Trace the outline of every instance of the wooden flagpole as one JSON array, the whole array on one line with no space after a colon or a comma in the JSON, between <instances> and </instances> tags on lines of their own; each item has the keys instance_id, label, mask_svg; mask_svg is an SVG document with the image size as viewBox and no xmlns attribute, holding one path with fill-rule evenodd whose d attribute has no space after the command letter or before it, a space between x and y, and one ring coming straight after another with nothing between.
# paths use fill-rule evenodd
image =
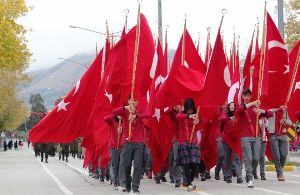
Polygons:
<instances>
[{"instance_id":1,"label":"wooden flagpole","mask_svg":"<svg viewBox=\"0 0 300 195\"><path fill-rule=\"evenodd\" d=\"M265 2L264 13L263 28L262 43L260 57L259 75L258 90L258 95L257 100L260 100L262 84L263 69L264 63L264 59L266 43L266 6L267 2ZM256 139L258 137L259 121L259 116L257 113L256 120L256 128L255 135ZM260 106L261 105L258 105L258 110Z\"/></svg>"},{"instance_id":2,"label":"wooden flagpole","mask_svg":"<svg viewBox=\"0 0 300 195\"><path fill-rule=\"evenodd\" d=\"M122 118L120 117L121 118L117 118L119 119L118 124L117 138L117 150L121 149L120 148L120 137L119 128L121 127L122 123Z\"/></svg>"},{"instance_id":3,"label":"wooden flagpole","mask_svg":"<svg viewBox=\"0 0 300 195\"><path fill-rule=\"evenodd\" d=\"M137 25L135 41L134 59L133 63L132 76L131 97L130 95L130 101L133 102L134 94L135 79L136 75L136 70L138 54L139 39L140 31L140 5L139 3L138 8ZM128 141L130 141L132 134L132 123L133 122L129 121L129 134ZM132 114L130 110L130 115Z\"/></svg>"},{"instance_id":4,"label":"wooden flagpole","mask_svg":"<svg viewBox=\"0 0 300 195\"><path fill-rule=\"evenodd\" d=\"M191 133L189 140L190 145L191 144L193 139L193 135L195 130L196 125L194 122ZM198 106L196 115L198 116L199 115L200 107Z\"/></svg>"}]
</instances>

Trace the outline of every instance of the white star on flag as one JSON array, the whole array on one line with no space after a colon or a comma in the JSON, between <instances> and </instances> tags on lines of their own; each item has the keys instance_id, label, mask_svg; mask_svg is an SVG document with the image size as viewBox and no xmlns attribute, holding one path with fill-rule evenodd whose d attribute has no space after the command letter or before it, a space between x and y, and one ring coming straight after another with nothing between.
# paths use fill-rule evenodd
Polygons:
<instances>
[{"instance_id":1,"label":"white star on flag","mask_svg":"<svg viewBox=\"0 0 300 195\"><path fill-rule=\"evenodd\" d=\"M296 81L294 92L298 89L300 89L300 81L298 81L297 83Z\"/></svg>"},{"instance_id":2,"label":"white star on flag","mask_svg":"<svg viewBox=\"0 0 300 195\"><path fill-rule=\"evenodd\" d=\"M160 109L155 108L155 114L151 117L156 117L159 123L159 121L161 116L160 115Z\"/></svg>"},{"instance_id":3,"label":"white star on flag","mask_svg":"<svg viewBox=\"0 0 300 195\"><path fill-rule=\"evenodd\" d=\"M288 65L284 65L286 69L284 73L282 74L286 74L289 73L290 69L290 66Z\"/></svg>"},{"instance_id":4,"label":"white star on flag","mask_svg":"<svg viewBox=\"0 0 300 195\"><path fill-rule=\"evenodd\" d=\"M111 104L112 101L112 94L109 94L105 89L105 94L104 94L109 100Z\"/></svg>"},{"instance_id":5,"label":"white star on flag","mask_svg":"<svg viewBox=\"0 0 300 195\"><path fill-rule=\"evenodd\" d=\"M66 106L71 102L64 102L64 100L62 100L58 105L57 113L58 112L61 110L63 110L67 111Z\"/></svg>"}]
</instances>

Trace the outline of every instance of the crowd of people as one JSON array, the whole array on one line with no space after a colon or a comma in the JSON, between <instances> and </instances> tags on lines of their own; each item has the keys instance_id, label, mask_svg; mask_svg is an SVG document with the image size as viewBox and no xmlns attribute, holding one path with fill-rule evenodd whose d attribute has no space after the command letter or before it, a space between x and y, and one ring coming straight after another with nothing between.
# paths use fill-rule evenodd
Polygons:
<instances>
[{"instance_id":1,"label":"crowd of people","mask_svg":"<svg viewBox=\"0 0 300 195\"><path fill-rule=\"evenodd\" d=\"M245 181L248 188L253 188L255 179L266 180L265 173L265 156L271 155L274 162L278 181L285 181L283 174L283 168L285 164L289 148L287 133L287 128L293 125L287 113L287 106L282 106L278 108L265 110L261 108L259 100L252 101L252 94L250 89L244 89L242 95L243 104L237 105L232 102L225 105L219 108L216 114L218 120L216 121L217 127L216 139L217 149L217 159L214 178L220 180L220 172L223 171L223 180L229 183L233 183L232 178L236 177L236 183L243 183L242 170L245 169ZM145 173L148 178L152 178L152 169L151 165L152 159L144 134L144 124L143 120L151 117L147 114L141 112L137 101L130 99L127 105L116 109L109 115L104 118L110 127L110 162L107 169L99 168L92 171L92 164L89 164L90 172L90 176L104 182L105 178L110 179L114 190L120 189L125 192L130 192L139 193L140 180ZM168 162L168 166L166 166L158 173L154 177L155 183L166 182L166 173L168 170L171 183L176 187L183 185L187 187L187 191L192 191L196 189L195 178L199 178L203 181L211 178L210 171L206 167L201 157L201 151L200 144L202 127L213 121L205 119L197 109L193 98L187 98L183 105L175 105L167 111L172 119L174 131L173 145L170 151ZM295 131L299 131L300 119L300 112L295 112L298 120L295 126ZM256 130L256 124L258 116L258 130ZM269 155L268 152L268 143L269 145Z\"/></svg>"},{"instance_id":2,"label":"crowd of people","mask_svg":"<svg viewBox=\"0 0 300 195\"><path fill-rule=\"evenodd\" d=\"M13 150L18 151L20 149L22 149L23 145L24 142L21 140L16 139L14 142L13 139L7 140L9 139L4 139L3 145L4 151L15 149Z\"/></svg>"}]
</instances>

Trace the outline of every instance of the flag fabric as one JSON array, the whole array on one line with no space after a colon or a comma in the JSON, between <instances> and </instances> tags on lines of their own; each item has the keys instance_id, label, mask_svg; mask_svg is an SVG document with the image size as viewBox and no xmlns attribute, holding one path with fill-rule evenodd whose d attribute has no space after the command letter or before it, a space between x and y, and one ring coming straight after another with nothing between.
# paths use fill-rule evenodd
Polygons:
<instances>
[{"instance_id":1,"label":"flag fabric","mask_svg":"<svg viewBox=\"0 0 300 195\"><path fill-rule=\"evenodd\" d=\"M185 30L183 36L182 36L175 54L171 68L167 78L157 93L157 104L160 108L164 108L170 106L181 104L181 99L192 98L196 100L200 98L200 93L203 87L206 69L189 34L187 30ZM184 52L183 49L183 43L184 45ZM182 61L183 55L184 59Z\"/></svg>"},{"instance_id":2,"label":"flag fabric","mask_svg":"<svg viewBox=\"0 0 300 195\"><path fill-rule=\"evenodd\" d=\"M250 88L250 77L252 76L250 71L251 63L251 59L253 43L253 39L254 31L253 33L250 45L247 52L246 58L244 63L243 74L243 88L245 89Z\"/></svg>"},{"instance_id":3,"label":"flag fabric","mask_svg":"<svg viewBox=\"0 0 300 195\"><path fill-rule=\"evenodd\" d=\"M292 93L290 99L288 103L288 112L289 116L294 123L298 120L296 116L295 115L296 111L299 111L300 109L300 76L299 65L298 63L298 68L297 70L294 84L292 88ZM289 55L290 63L291 66L294 67L296 66L297 60L297 55L299 60L300 38L297 43L291 51ZM299 64L299 61L298 62Z\"/></svg>"},{"instance_id":4,"label":"flag fabric","mask_svg":"<svg viewBox=\"0 0 300 195\"><path fill-rule=\"evenodd\" d=\"M206 76L205 83L203 89L201 93L200 102L201 107L211 107L215 108L225 104L228 94L230 86L231 88L231 83L229 70L226 61L226 56L225 56L223 44L220 33L220 28L219 30L216 39L214 48L213 49L208 70Z\"/></svg>"},{"instance_id":5,"label":"flag fabric","mask_svg":"<svg viewBox=\"0 0 300 195\"><path fill-rule=\"evenodd\" d=\"M267 22L266 43L265 56L264 61L262 81L262 87L261 91L262 97L262 103L268 108L276 108L280 106L285 104L286 98L288 92L290 80L290 76L292 68L289 64L287 47L286 46L275 24L269 14L267 12Z\"/></svg>"},{"instance_id":6,"label":"flag fabric","mask_svg":"<svg viewBox=\"0 0 300 195\"><path fill-rule=\"evenodd\" d=\"M84 136L87 125L91 112L95 99L96 92L101 79L101 66L102 56L100 52L96 58L91 65L77 83L72 89L53 110L34 127L30 130L29 134L29 138L31 142L38 143L42 142L59 143L68 143L74 141L76 138Z\"/></svg>"},{"instance_id":7,"label":"flag fabric","mask_svg":"<svg viewBox=\"0 0 300 195\"><path fill-rule=\"evenodd\" d=\"M153 161L152 162L152 169L155 175L162 170L168 157L172 142L173 134L173 129L168 124L167 112L166 114L163 109L158 108L156 104L156 95L159 88L164 81L167 75L167 69L166 59L163 54L161 45L159 40L157 42L157 46L156 51L150 73L151 77L153 78L151 86L150 95L150 100L148 108L148 112L151 117L149 120L150 125L148 126L150 130L149 131L149 145L152 156Z\"/></svg>"}]
</instances>

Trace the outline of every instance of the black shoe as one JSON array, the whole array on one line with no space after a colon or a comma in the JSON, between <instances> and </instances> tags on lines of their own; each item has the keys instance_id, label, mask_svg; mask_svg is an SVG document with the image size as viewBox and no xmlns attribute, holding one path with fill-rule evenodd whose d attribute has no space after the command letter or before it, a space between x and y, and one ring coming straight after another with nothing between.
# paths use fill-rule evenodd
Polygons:
<instances>
[{"instance_id":1,"label":"black shoe","mask_svg":"<svg viewBox=\"0 0 300 195\"><path fill-rule=\"evenodd\" d=\"M220 176L216 174L215 176L215 180L220 180Z\"/></svg>"},{"instance_id":2,"label":"black shoe","mask_svg":"<svg viewBox=\"0 0 300 195\"><path fill-rule=\"evenodd\" d=\"M201 177L201 181L205 181L206 179L205 174L201 174L200 177Z\"/></svg>"},{"instance_id":3,"label":"black shoe","mask_svg":"<svg viewBox=\"0 0 300 195\"><path fill-rule=\"evenodd\" d=\"M237 179L237 183L243 183L243 179L242 178L238 178L240 179Z\"/></svg>"},{"instance_id":4,"label":"black shoe","mask_svg":"<svg viewBox=\"0 0 300 195\"><path fill-rule=\"evenodd\" d=\"M174 180L171 180L170 183L175 183Z\"/></svg>"},{"instance_id":5,"label":"black shoe","mask_svg":"<svg viewBox=\"0 0 300 195\"><path fill-rule=\"evenodd\" d=\"M261 180L266 180L266 177L265 176L261 176Z\"/></svg>"},{"instance_id":6,"label":"black shoe","mask_svg":"<svg viewBox=\"0 0 300 195\"><path fill-rule=\"evenodd\" d=\"M180 185L180 182L176 182L175 184L175 188L180 187L181 183Z\"/></svg>"},{"instance_id":7,"label":"black shoe","mask_svg":"<svg viewBox=\"0 0 300 195\"><path fill-rule=\"evenodd\" d=\"M104 178L100 178L100 182L103 183L104 183Z\"/></svg>"},{"instance_id":8,"label":"black shoe","mask_svg":"<svg viewBox=\"0 0 300 195\"><path fill-rule=\"evenodd\" d=\"M162 177L161 180L163 182L167 182L166 178L164 177Z\"/></svg>"},{"instance_id":9,"label":"black shoe","mask_svg":"<svg viewBox=\"0 0 300 195\"><path fill-rule=\"evenodd\" d=\"M140 191L137 189L133 189L133 193L138 194L140 194Z\"/></svg>"},{"instance_id":10,"label":"black shoe","mask_svg":"<svg viewBox=\"0 0 300 195\"><path fill-rule=\"evenodd\" d=\"M253 174L254 179L257 180L258 178L257 174Z\"/></svg>"},{"instance_id":11,"label":"black shoe","mask_svg":"<svg viewBox=\"0 0 300 195\"><path fill-rule=\"evenodd\" d=\"M154 177L156 184L160 184L160 177L158 176L156 176Z\"/></svg>"},{"instance_id":12,"label":"black shoe","mask_svg":"<svg viewBox=\"0 0 300 195\"><path fill-rule=\"evenodd\" d=\"M41 162L43 162L43 159L41 159Z\"/></svg>"},{"instance_id":13,"label":"black shoe","mask_svg":"<svg viewBox=\"0 0 300 195\"><path fill-rule=\"evenodd\" d=\"M187 182L183 182L183 186L186 187L190 186L189 185Z\"/></svg>"},{"instance_id":14,"label":"black shoe","mask_svg":"<svg viewBox=\"0 0 300 195\"><path fill-rule=\"evenodd\" d=\"M232 183L232 179L227 179L226 183L227 182L228 183Z\"/></svg>"},{"instance_id":15,"label":"black shoe","mask_svg":"<svg viewBox=\"0 0 300 195\"><path fill-rule=\"evenodd\" d=\"M211 176L209 172L206 172L205 175L206 180L207 179L211 179Z\"/></svg>"}]
</instances>

